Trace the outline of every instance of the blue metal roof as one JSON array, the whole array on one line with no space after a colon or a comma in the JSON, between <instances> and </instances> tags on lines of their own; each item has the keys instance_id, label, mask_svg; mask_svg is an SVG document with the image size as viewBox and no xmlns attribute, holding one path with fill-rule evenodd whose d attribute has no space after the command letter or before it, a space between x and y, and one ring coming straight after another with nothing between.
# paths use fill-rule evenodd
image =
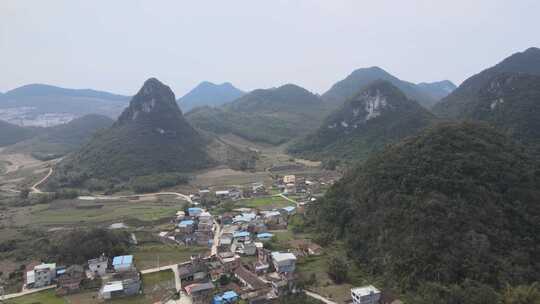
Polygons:
<instances>
[{"instance_id":1,"label":"blue metal roof","mask_svg":"<svg viewBox=\"0 0 540 304\"><path fill-rule=\"evenodd\" d=\"M222 296L223 299L227 300L231 300L238 297L238 294L236 292L232 291L229 291L225 292Z\"/></svg>"},{"instance_id":2,"label":"blue metal roof","mask_svg":"<svg viewBox=\"0 0 540 304\"><path fill-rule=\"evenodd\" d=\"M232 291L228 291L220 295L215 295L213 303L215 304L219 304L232 303L236 300L238 299L238 295L236 292Z\"/></svg>"},{"instance_id":3,"label":"blue metal roof","mask_svg":"<svg viewBox=\"0 0 540 304\"><path fill-rule=\"evenodd\" d=\"M288 212L291 212L295 210L296 208L293 206L289 206L282 208L282 209Z\"/></svg>"},{"instance_id":4,"label":"blue metal roof","mask_svg":"<svg viewBox=\"0 0 540 304\"><path fill-rule=\"evenodd\" d=\"M113 258L113 260L112 265L114 266L128 264L132 264L133 260L133 256L131 255L125 255L123 256L118 256Z\"/></svg>"},{"instance_id":5,"label":"blue metal roof","mask_svg":"<svg viewBox=\"0 0 540 304\"><path fill-rule=\"evenodd\" d=\"M257 234L257 238L269 238L273 237L273 234L269 233L259 233L261 234Z\"/></svg>"},{"instance_id":6,"label":"blue metal roof","mask_svg":"<svg viewBox=\"0 0 540 304\"><path fill-rule=\"evenodd\" d=\"M192 208L188 208L188 212L191 216L192 213L201 213L204 211L200 208L196 207L190 207Z\"/></svg>"},{"instance_id":7,"label":"blue metal roof","mask_svg":"<svg viewBox=\"0 0 540 304\"><path fill-rule=\"evenodd\" d=\"M233 237L237 238L238 237L245 237L250 236L250 233L246 231L238 231L240 232L235 232L233 233Z\"/></svg>"},{"instance_id":8,"label":"blue metal roof","mask_svg":"<svg viewBox=\"0 0 540 304\"><path fill-rule=\"evenodd\" d=\"M185 220L181 221L178 225L179 226L184 225L182 226L193 225L194 223L194 221L192 220Z\"/></svg>"}]
</instances>

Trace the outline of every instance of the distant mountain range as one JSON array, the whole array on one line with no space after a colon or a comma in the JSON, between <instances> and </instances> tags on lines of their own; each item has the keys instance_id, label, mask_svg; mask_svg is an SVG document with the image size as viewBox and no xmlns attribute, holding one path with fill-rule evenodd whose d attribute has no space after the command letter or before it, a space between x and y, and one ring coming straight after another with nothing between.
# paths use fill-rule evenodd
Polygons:
<instances>
[{"instance_id":1,"label":"distant mountain range","mask_svg":"<svg viewBox=\"0 0 540 304\"><path fill-rule=\"evenodd\" d=\"M457 88L455 84L448 80L441 81L428 83L425 82L417 84L418 87L428 94L432 96L435 100L439 100L447 96L451 93Z\"/></svg>"},{"instance_id":2,"label":"distant mountain range","mask_svg":"<svg viewBox=\"0 0 540 304\"><path fill-rule=\"evenodd\" d=\"M197 128L219 134L234 134L248 140L276 144L280 144L297 137L305 135L314 129L318 127L329 108L318 96L294 84L287 84L277 88L267 89L258 89L246 94L232 102L223 105L217 108L201 108L187 113L187 119Z\"/></svg>"},{"instance_id":3,"label":"distant mountain range","mask_svg":"<svg viewBox=\"0 0 540 304\"><path fill-rule=\"evenodd\" d=\"M202 82L189 92L177 100L180 107L185 113L197 107L209 106L216 107L232 101L240 97L246 93L238 89L228 82L223 83L218 85L210 82L206 81Z\"/></svg>"},{"instance_id":4,"label":"distant mountain range","mask_svg":"<svg viewBox=\"0 0 540 304\"><path fill-rule=\"evenodd\" d=\"M70 89L42 84L30 84L9 91L4 94L0 95L0 118L18 124L28 124L46 126L64 123L74 118L89 114L99 114L108 116L112 118L116 118L129 101L129 97L96 90L86 89Z\"/></svg>"},{"instance_id":5,"label":"distant mountain range","mask_svg":"<svg viewBox=\"0 0 540 304\"><path fill-rule=\"evenodd\" d=\"M434 122L435 118L429 111L421 106L415 101L410 99L390 82L380 80L374 82L347 101L337 110L328 116L320 128L312 134L294 144L289 148L289 152L302 157L312 159L334 159L348 161L360 161L366 159L369 154L382 148L387 144L417 133Z\"/></svg>"},{"instance_id":6,"label":"distant mountain range","mask_svg":"<svg viewBox=\"0 0 540 304\"><path fill-rule=\"evenodd\" d=\"M239 166L248 166L238 159L244 156L240 151L199 133L187 122L177 104L172 90L155 78L147 80L137 94L133 97L128 106L110 128L104 130L95 135L92 139L77 152L69 156L60 163L50 181L48 187L69 186L81 186L88 179L127 181L134 177L156 174L190 172L222 163L229 164L237 160Z\"/></svg>"},{"instance_id":7,"label":"distant mountain range","mask_svg":"<svg viewBox=\"0 0 540 304\"><path fill-rule=\"evenodd\" d=\"M373 82L377 80L384 80L388 81L398 88L410 99L415 100L424 107L429 108L439 100L442 95L446 96L449 93L444 93L442 88L450 88L455 85L448 81L442 81L444 85L430 84L425 84L417 85L413 83L401 80L379 67L372 67L368 68L361 68L354 71L344 79L335 84L326 92L322 95L322 99L336 108L340 106L347 100L351 98L361 90L365 88Z\"/></svg>"},{"instance_id":8,"label":"distant mountain range","mask_svg":"<svg viewBox=\"0 0 540 304\"><path fill-rule=\"evenodd\" d=\"M496 65L481 72L465 80L459 87L433 107L434 113L443 118L456 119L465 119L469 117L476 107L478 102L479 92L491 81L497 76L503 73L521 73L535 75L540 75L540 48L530 48L524 51L514 54Z\"/></svg>"},{"instance_id":9,"label":"distant mountain range","mask_svg":"<svg viewBox=\"0 0 540 304\"><path fill-rule=\"evenodd\" d=\"M94 114L89 114L70 121L69 123L47 128L41 128L39 134L25 140L20 141L5 150L9 153L26 153L30 154L36 158L44 160L61 157L80 148L84 144L98 131L109 127L113 124L113 120L106 116Z\"/></svg>"}]
</instances>

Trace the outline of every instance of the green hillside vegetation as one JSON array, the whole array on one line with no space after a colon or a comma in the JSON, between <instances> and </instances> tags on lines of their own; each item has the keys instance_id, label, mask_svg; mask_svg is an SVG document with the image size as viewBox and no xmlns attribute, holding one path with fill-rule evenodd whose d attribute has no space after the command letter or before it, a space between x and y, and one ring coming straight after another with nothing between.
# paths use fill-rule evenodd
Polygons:
<instances>
[{"instance_id":1,"label":"green hillside vegetation","mask_svg":"<svg viewBox=\"0 0 540 304\"><path fill-rule=\"evenodd\" d=\"M45 160L63 156L78 149L94 135L98 130L108 128L113 124L113 120L103 115L90 114L73 120L69 123L48 128L44 128L41 134L32 138L18 143L8 148L8 152L30 153L37 159Z\"/></svg>"},{"instance_id":2,"label":"green hillside vegetation","mask_svg":"<svg viewBox=\"0 0 540 304\"><path fill-rule=\"evenodd\" d=\"M334 108L340 107L343 103L356 95L360 90L364 89L373 82L379 80L384 80L389 82L400 89L408 98L418 101L422 106L429 108L439 100L435 98L430 93L426 91L421 87L409 82L401 80L379 67L371 67L369 68L361 68L354 71L344 79L335 84L326 92L322 96L323 100Z\"/></svg>"},{"instance_id":3,"label":"green hillside vegetation","mask_svg":"<svg viewBox=\"0 0 540 304\"><path fill-rule=\"evenodd\" d=\"M466 114L465 118L473 120L477 120L486 121L508 134L515 139L540 151L540 76L523 74L509 73L505 73L495 77L483 88L478 92L478 98L470 112Z\"/></svg>"},{"instance_id":4,"label":"green hillside vegetation","mask_svg":"<svg viewBox=\"0 0 540 304\"><path fill-rule=\"evenodd\" d=\"M222 108L201 107L193 110L187 113L186 117L191 124L200 129L217 134L233 134L253 142L260 142L277 145L285 142L292 137L300 136L294 128L296 123L275 117L267 117L263 115L242 113L241 112L229 111Z\"/></svg>"},{"instance_id":5,"label":"green hillside vegetation","mask_svg":"<svg viewBox=\"0 0 540 304\"><path fill-rule=\"evenodd\" d=\"M317 131L289 147L289 153L308 159L327 160L332 159L349 162L364 161L373 151L379 151L386 145L408 136L413 135L428 126L435 120L434 116L416 102L407 98L397 87L386 81L377 81L359 92L339 109L327 117L323 124Z\"/></svg>"},{"instance_id":6,"label":"green hillside vegetation","mask_svg":"<svg viewBox=\"0 0 540 304\"><path fill-rule=\"evenodd\" d=\"M152 78L146 81L143 87L131 100L130 104L111 128L99 132L77 152L71 155L57 166L55 172L48 183L49 187L81 186L83 182L91 178L118 181L126 181L135 176L139 176L171 172L187 172L207 167L215 163L205 151L207 141L186 122L175 100L174 95L170 88L164 85L156 79Z\"/></svg>"},{"instance_id":7,"label":"green hillside vegetation","mask_svg":"<svg viewBox=\"0 0 540 304\"><path fill-rule=\"evenodd\" d=\"M529 285L540 280L540 164L529 156L523 147L487 124L463 123L459 124L443 124L427 129L419 135L387 147L380 153L372 155L364 165L355 168L329 190L317 208L311 209L310 220L319 229L322 239L342 238L348 246L348 255L366 271L383 279L389 287L399 287L413 303L498 303L504 297L517 297L518 287L507 289L507 286ZM514 302L505 299L505 303L537 303L533 302Z\"/></svg>"},{"instance_id":8,"label":"green hillside vegetation","mask_svg":"<svg viewBox=\"0 0 540 304\"><path fill-rule=\"evenodd\" d=\"M434 113L440 117L452 119L465 119L477 105L479 92L495 77L504 73L522 73L534 75L540 75L540 48L530 48L524 51L514 54L496 65L481 72L469 78L465 81L447 97L443 99L433 107Z\"/></svg>"},{"instance_id":9,"label":"green hillside vegetation","mask_svg":"<svg viewBox=\"0 0 540 304\"><path fill-rule=\"evenodd\" d=\"M231 133L251 141L273 144L280 144L297 137L305 135L314 129L318 127L324 117L328 112L328 106L323 103L319 97L296 85L288 84L277 88L255 90L233 101L218 108L203 107L190 112L186 116L189 122L197 128L219 134L226 134Z\"/></svg>"},{"instance_id":10,"label":"green hillside vegetation","mask_svg":"<svg viewBox=\"0 0 540 304\"><path fill-rule=\"evenodd\" d=\"M0 147L5 146L11 145L25 140L31 138L39 133L40 129L34 128L28 128L15 125L4 121L0 121Z\"/></svg>"}]
</instances>

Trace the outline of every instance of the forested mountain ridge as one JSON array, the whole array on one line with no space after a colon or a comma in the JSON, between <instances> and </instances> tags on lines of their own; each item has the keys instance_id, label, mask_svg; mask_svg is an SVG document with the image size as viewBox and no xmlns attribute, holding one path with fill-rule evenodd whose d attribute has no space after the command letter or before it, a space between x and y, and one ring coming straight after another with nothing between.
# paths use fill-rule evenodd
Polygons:
<instances>
[{"instance_id":1,"label":"forested mountain ridge","mask_svg":"<svg viewBox=\"0 0 540 304\"><path fill-rule=\"evenodd\" d=\"M191 124L200 129L220 134L233 134L251 141L275 144L280 144L307 134L319 126L328 111L328 107L321 100L318 96L296 85L288 84L277 88L267 89L258 89L248 93L232 102L216 108L207 107L195 109L185 116Z\"/></svg>"},{"instance_id":2,"label":"forested mountain ridge","mask_svg":"<svg viewBox=\"0 0 540 304\"><path fill-rule=\"evenodd\" d=\"M467 117L471 110L475 108L478 100L478 94L493 78L501 74L508 73L521 73L535 75L540 75L540 49L533 47L521 52L515 53L494 66L487 69L467 79L455 90L448 96L444 98L433 107L433 112L437 115L443 118L454 119L463 119Z\"/></svg>"},{"instance_id":3,"label":"forested mountain ridge","mask_svg":"<svg viewBox=\"0 0 540 304\"><path fill-rule=\"evenodd\" d=\"M540 151L540 75L531 75L519 73L503 73L492 78L478 93L478 98L470 112L466 114L464 118L472 120L479 120L489 122L490 124L503 131L518 141Z\"/></svg>"},{"instance_id":4,"label":"forested mountain ridge","mask_svg":"<svg viewBox=\"0 0 540 304\"><path fill-rule=\"evenodd\" d=\"M416 293L417 297L412 303L454 303L451 299L461 299L460 303L498 303L498 293L507 285L529 284L540 280L540 199L540 164L527 154L525 149L504 134L484 123L439 124L401 142L387 147L380 153L372 155L366 163L353 169L331 188L310 216L322 235L329 239L336 237L345 240L351 257L368 272L383 277L388 284L395 284L407 292Z\"/></svg>"},{"instance_id":5,"label":"forested mountain ridge","mask_svg":"<svg viewBox=\"0 0 540 304\"><path fill-rule=\"evenodd\" d=\"M72 120L68 123L47 128L42 128L40 134L29 139L19 142L14 145L7 148L7 153L29 153L33 156L39 159L49 159L63 156L78 149L91 138L94 134L100 130L108 128L113 124L113 120L106 116L94 114L89 114Z\"/></svg>"},{"instance_id":6,"label":"forested mountain ridge","mask_svg":"<svg viewBox=\"0 0 540 304\"><path fill-rule=\"evenodd\" d=\"M90 178L96 178L110 180L126 180L132 177L137 176L168 172L186 172L207 167L215 164L206 151L207 141L185 120L177 104L171 89L154 78L147 80L111 128L102 131L97 134L85 145L78 151L60 163L52 178L51 184L60 185L78 185Z\"/></svg>"},{"instance_id":7,"label":"forested mountain ridge","mask_svg":"<svg viewBox=\"0 0 540 304\"><path fill-rule=\"evenodd\" d=\"M379 67L373 66L375 67L361 68L354 71L344 79L336 83L327 91L321 96L324 101L335 108L339 107L347 100L353 97L360 90L365 88L373 82L379 80L383 80L388 81L398 88L410 99L415 100L423 106L429 108L437 102L437 99L420 87L413 83L401 80Z\"/></svg>"},{"instance_id":8,"label":"forested mountain ridge","mask_svg":"<svg viewBox=\"0 0 540 304\"><path fill-rule=\"evenodd\" d=\"M18 126L4 121L0 121L0 147L10 145L26 140L35 136L40 133L41 128L31 128Z\"/></svg>"},{"instance_id":9,"label":"forested mountain ridge","mask_svg":"<svg viewBox=\"0 0 540 304\"><path fill-rule=\"evenodd\" d=\"M341 107L326 118L322 125L313 133L295 143L289 147L289 153L310 159L334 159L344 161L353 162L365 160L370 153L380 150L387 144L415 134L432 123L436 118L415 101L409 99L395 86L389 82L380 80L374 82L350 99Z\"/></svg>"}]
</instances>

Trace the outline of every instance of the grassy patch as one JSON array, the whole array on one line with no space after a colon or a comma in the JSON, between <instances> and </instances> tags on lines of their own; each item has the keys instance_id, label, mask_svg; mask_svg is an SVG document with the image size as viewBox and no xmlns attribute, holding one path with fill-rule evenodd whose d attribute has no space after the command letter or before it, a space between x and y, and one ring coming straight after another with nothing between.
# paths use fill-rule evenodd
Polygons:
<instances>
[{"instance_id":1,"label":"grassy patch","mask_svg":"<svg viewBox=\"0 0 540 304\"><path fill-rule=\"evenodd\" d=\"M48 205L48 209L44 207L37 210L31 210L32 224L49 226L56 225L78 225L88 223L90 224L112 222L119 222L129 220L135 220L147 222L155 221L159 221L169 217L173 217L175 213L183 208L183 203L180 201L176 202L152 201L113 201L99 202L93 201L89 202L72 200L74 201L56 201Z\"/></svg>"},{"instance_id":2,"label":"grassy patch","mask_svg":"<svg viewBox=\"0 0 540 304\"><path fill-rule=\"evenodd\" d=\"M164 270L157 272L143 275L143 284L145 287L145 289L152 286L159 285L165 282L173 282L174 285L174 274L172 270Z\"/></svg>"},{"instance_id":3,"label":"grassy patch","mask_svg":"<svg viewBox=\"0 0 540 304\"><path fill-rule=\"evenodd\" d=\"M280 208L291 205L292 203L279 196L269 196L267 197L260 197L240 200L235 203L236 207L250 208L269 209Z\"/></svg>"},{"instance_id":4,"label":"grassy patch","mask_svg":"<svg viewBox=\"0 0 540 304\"><path fill-rule=\"evenodd\" d=\"M349 261L349 277L346 283L340 284L334 283L327 274L328 262L331 256L336 255L343 255L345 251L343 244L336 242L324 249L322 256L309 256L300 258L297 263L297 270L300 275L305 278L309 278L315 275L316 281L314 285L307 287L307 289L318 293L339 303L343 303L350 298L350 289L355 286L361 286L371 284L377 285L378 281L375 280L361 270L351 261Z\"/></svg>"},{"instance_id":5,"label":"grassy patch","mask_svg":"<svg viewBox=\"0 0 540 304\"><path fill-rule=\"evenodd\" d=\"M192 255L203 254L207 253L209 249L205 247L201 247L193 246L189 247L176 245L162 244L149 244L147 245L138 246L134 253L135 263L139 269L143 270L157 267L158 259L159 256L159 265L162 266L184 262L189 260Z\"/></svg>"}]
</instances>

